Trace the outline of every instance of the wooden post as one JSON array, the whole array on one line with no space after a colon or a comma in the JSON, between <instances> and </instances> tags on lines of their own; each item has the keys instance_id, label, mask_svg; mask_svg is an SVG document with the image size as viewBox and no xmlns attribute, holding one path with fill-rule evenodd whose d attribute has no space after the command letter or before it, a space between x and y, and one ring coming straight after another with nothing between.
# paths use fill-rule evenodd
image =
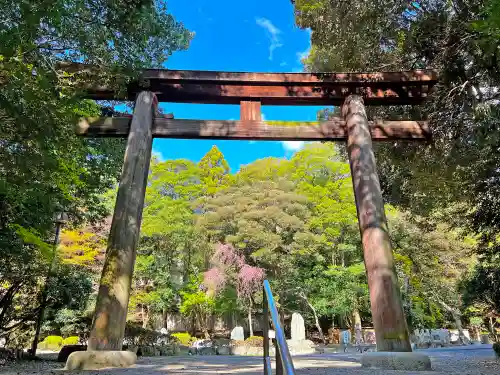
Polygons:
<instances>
[{"instance_id":1,"label":"wooden post","mask_svg":"<svg viewBox=\"0 0 500 375\"><path fill-rule=\"evenodd\" d=\"M152 148L152 126L157 104L156 96L150 92L141 92L137 97L125 154L124 161L108 243L105 261L102 273L88 348L90 350L122 350L122 345L128 308L129 296L138 240Z\"/></svg>"},{"instance_id":2,"label":"wooden post","mask_svg":"<svg viewBox=\"0 0 500 375\"><path fill-rule=\"evenodd\" d=\"M346 123L348 136L347 145L355 196L360 231L370 294L371 308L376 337L377 351L411 352L411 347L399 289L382 197L369 128L362 97L352 95L345 99L342 109L342 113Z\"/></svg>"},{"instance_id":3,"label":"wooden post","mask_svg":"<svg viewBox=\"0 0 500 375\"><path fill-rule=\"evenodd\" d=\"M261 101L240 101L240 121L237 126L236 130L236 134L241 137L246 137L252 133L255 129L256 124L255 121L261 121Z\"/></svg>"},{"instance_id":4,"label":"wooden post","mask_svg":"<svg viewBox=\"0 0 500 375\"><path fill-rule=\"evenodd\" d=\"M240 119L243 121L261 121L262 117L261 112L261 102L259 101L241 101L240 104Z\"/></svg>"}]
</instances>

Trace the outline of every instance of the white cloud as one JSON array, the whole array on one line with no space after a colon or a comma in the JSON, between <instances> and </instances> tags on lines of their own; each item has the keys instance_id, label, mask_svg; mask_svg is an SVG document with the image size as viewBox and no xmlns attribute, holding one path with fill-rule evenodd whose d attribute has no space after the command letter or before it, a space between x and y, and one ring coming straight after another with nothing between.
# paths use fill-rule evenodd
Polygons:
<instances>
[{"instance_id":1,"label":"white cloud","mask_svg":"<svg viewBox=\"0 0 500 375\"><path fill-rule=\"evenodd\" d=\"M265 117L264 113L261 112L261 121L266 121L266 117Z\"/></svg>"},{"instance_id":2,"label":"white cloud","mask_svg":"<svg viewBox=\"0 0 500 375\"><path fill-rule=\"evenodd\" d=\"M166 160L162 153L160 151L156 150L153 149L152 153L152 157L157 159L158 161L162 162Z\"/></svg>"},{"instance_id":3,"label":"white cloud","mask_svg":"<svg viewBox=\"0 0 500 375\"><path fill-rule=\"evenodd\" d=\"M307 29L307 30L309 37L309 42L308 46L305 50L297 52L296 54L297 56L298 62L302 64L302 60L303 60L309 56L311 49L311 43L312 31L311 29Z\"/></svg>"},{"instance_id":4,"label":"white cloud","mask_svg":"<svg viewBox=\"0 0 500 375\"><path fill-rule=\"evenodd\" d=\"M268 19L262 17L260 18L256 18L256 24L263 28L267 31L270 42L269 51L269 60L273 60L273 53L275 49L283 46L280 38L281 30L274 26L272 22Z\"/></svg>"},{"instance_id":5,"label":"white cloud","mask_svg":"<svg viewBox=\"0 0 500 375\"><path fill-rule=\"evenodd\" d=\"M309 48L301 52L298 52L296 53L299 63L303 63L301 62L308 57L310 52L310 46Z\"/></svg>"},{"instance_id":6,"label":"white cloud","mask_svg":"<svg viewBox=\"0 0 500 375\"><path fill-rule=\"evenodd\" d=\"M283 61L280 63L280 67L284 67L288 65L289 64L285 61Z\"/></svg>"},{"instance_id":7,"label":"white cloud","mask_svg":"<svg viewBox=\"0 0 500 375\"><path fill-rule=\"evenodd\" d=\"M303 148L305 144L305 142L303 141L282 141L282 144L285 150L294 152L299 150Z\"/></svg>"}]
</instances>

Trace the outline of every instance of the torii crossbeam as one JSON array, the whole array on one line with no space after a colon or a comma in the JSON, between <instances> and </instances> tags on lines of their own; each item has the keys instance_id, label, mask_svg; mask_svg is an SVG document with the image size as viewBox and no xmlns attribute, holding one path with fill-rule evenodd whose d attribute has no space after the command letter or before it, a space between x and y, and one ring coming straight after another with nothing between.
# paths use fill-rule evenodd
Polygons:
<instances>
[{"instance_id":1,"label":"torii crossbeam","mask_svg":"<svg viewBox=\"0 0 500 375\"><path fill-rule=\"evenodd\" d=\"M352 177L370 295L371 307L378 351L412 351L402 305L371 140L429 140L430 134L426 121L368 121L364 105L397 105L420 104L430 92L437 79L434 71L421 71L382 73L243 73L196 71L146 70L137 81L130 83L126 96L121 96L106 86L98 85L87 87L88 97L95 99L135 100L134 116L82 119L76 132L83 136L105 136L128 137L123 167L89 343L89 350L121 350L127 313L128 303L152 148L153 138L184 138L278 140L303 140L346 141ZM241 120L235 121L185 120L157 115L157 101L194 103L241 104ZM342 117L323 122L301 122L294 125L262 121L260 105L342 105ZM80 65L72 65L67 69L79 71L92 68Z\"/></svg>"}]
</instances>

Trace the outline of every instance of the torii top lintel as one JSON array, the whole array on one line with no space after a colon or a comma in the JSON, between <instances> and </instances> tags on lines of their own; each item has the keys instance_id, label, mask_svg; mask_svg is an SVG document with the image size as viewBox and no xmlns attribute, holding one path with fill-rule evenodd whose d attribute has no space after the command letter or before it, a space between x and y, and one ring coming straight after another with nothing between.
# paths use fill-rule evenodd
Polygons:
<instances>
[{"instance_id":1,"label":"torii top lintel","mask_svg":"<svg viewBox=\"0 0 500 375\"><path fill-rule=\"evenodd\" d=\"M243 101L259 101L264 105L340 105L348 95L355 94L362 96L366 105L390 105L419 104L425 99L437 81L437 73L431 70L418 70L403 72L348 73L259 73L169 70L143 70L139 79L129 84L126 97L119 97L111 90L99 85L88 90L88 98L105 100L116 99L135 100L136 95L143 90L153 91L160 101L167 102L218 104L239 104Z\"/></svg>"}]
</instances>

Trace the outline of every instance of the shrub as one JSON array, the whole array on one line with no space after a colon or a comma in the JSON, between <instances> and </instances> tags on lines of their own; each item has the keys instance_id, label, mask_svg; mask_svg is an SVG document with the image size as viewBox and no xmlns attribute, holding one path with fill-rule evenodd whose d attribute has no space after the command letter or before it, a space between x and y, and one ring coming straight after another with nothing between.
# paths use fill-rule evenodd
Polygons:
<instances>
[{"instance_id":1,"label":"shrub","mask_svg":"<svg viewBox=\"0 0 500 375\"><path fill-rule=\"evenodd\" d=\"M45 349L55 351L59 350L63 344L64 339L60 336L47 336L39 345L40 349Z\"/></svg>"},{"instance_id":2,"label":"shrub","mask_svg":"<svg viewBox=\"0 0 500 375\"><path fill-rule=\"evenodd\" d=\"M139 325L135 323L131 322L127 322L126 325L124 339L124 345L135 345L133 346L148 345L153 346L157 345L162 344L162 345L171 343L172 339L171 335L167 334L167 335L161 333L153 330L143 328Z\"/></svg>"},{"instance_id":3,"label":"shrub","mask_svg":"<svg viewBox=\"0 0 500 375\"><path fill-rule=\"evenodd\" d=\"M264 339L262 336L251 336L245 340L245 344L248 346L257 347L263 347Z\"/></svg>"},{"instance_id":4,"label":"shrub","mask_svg":"<svg viewBox=\"0 0 500 375\"><path fill-rule=\"evenodd\" d=\"M180 343L180 344L188 346L189 345L193 343L196 339L196 338L191 336L188 332L180 332L178 333L173 333L171 336L177 339Z\"/></svg>"},{"instance_id":5,"label":"shrub","mask_svg":"<svg viewBox=\"0 0 500 375\"><path fill-rule=\"evenodd\" d=\"M65 338L63 341L62 346L69 345L77 345L79 341L79 337L77 336L72 336Z\"/></svg>"},{"instance_id":6,"label":"shrub","mask_svg":"<svg viewBox=\"0 0 500 375\"><path fill-rule=\"evenodd\" d=\"M497 342L493 344L493 349L496 354L497 357L500 358L500 342Z\"/></svg>"}]
</instances>

